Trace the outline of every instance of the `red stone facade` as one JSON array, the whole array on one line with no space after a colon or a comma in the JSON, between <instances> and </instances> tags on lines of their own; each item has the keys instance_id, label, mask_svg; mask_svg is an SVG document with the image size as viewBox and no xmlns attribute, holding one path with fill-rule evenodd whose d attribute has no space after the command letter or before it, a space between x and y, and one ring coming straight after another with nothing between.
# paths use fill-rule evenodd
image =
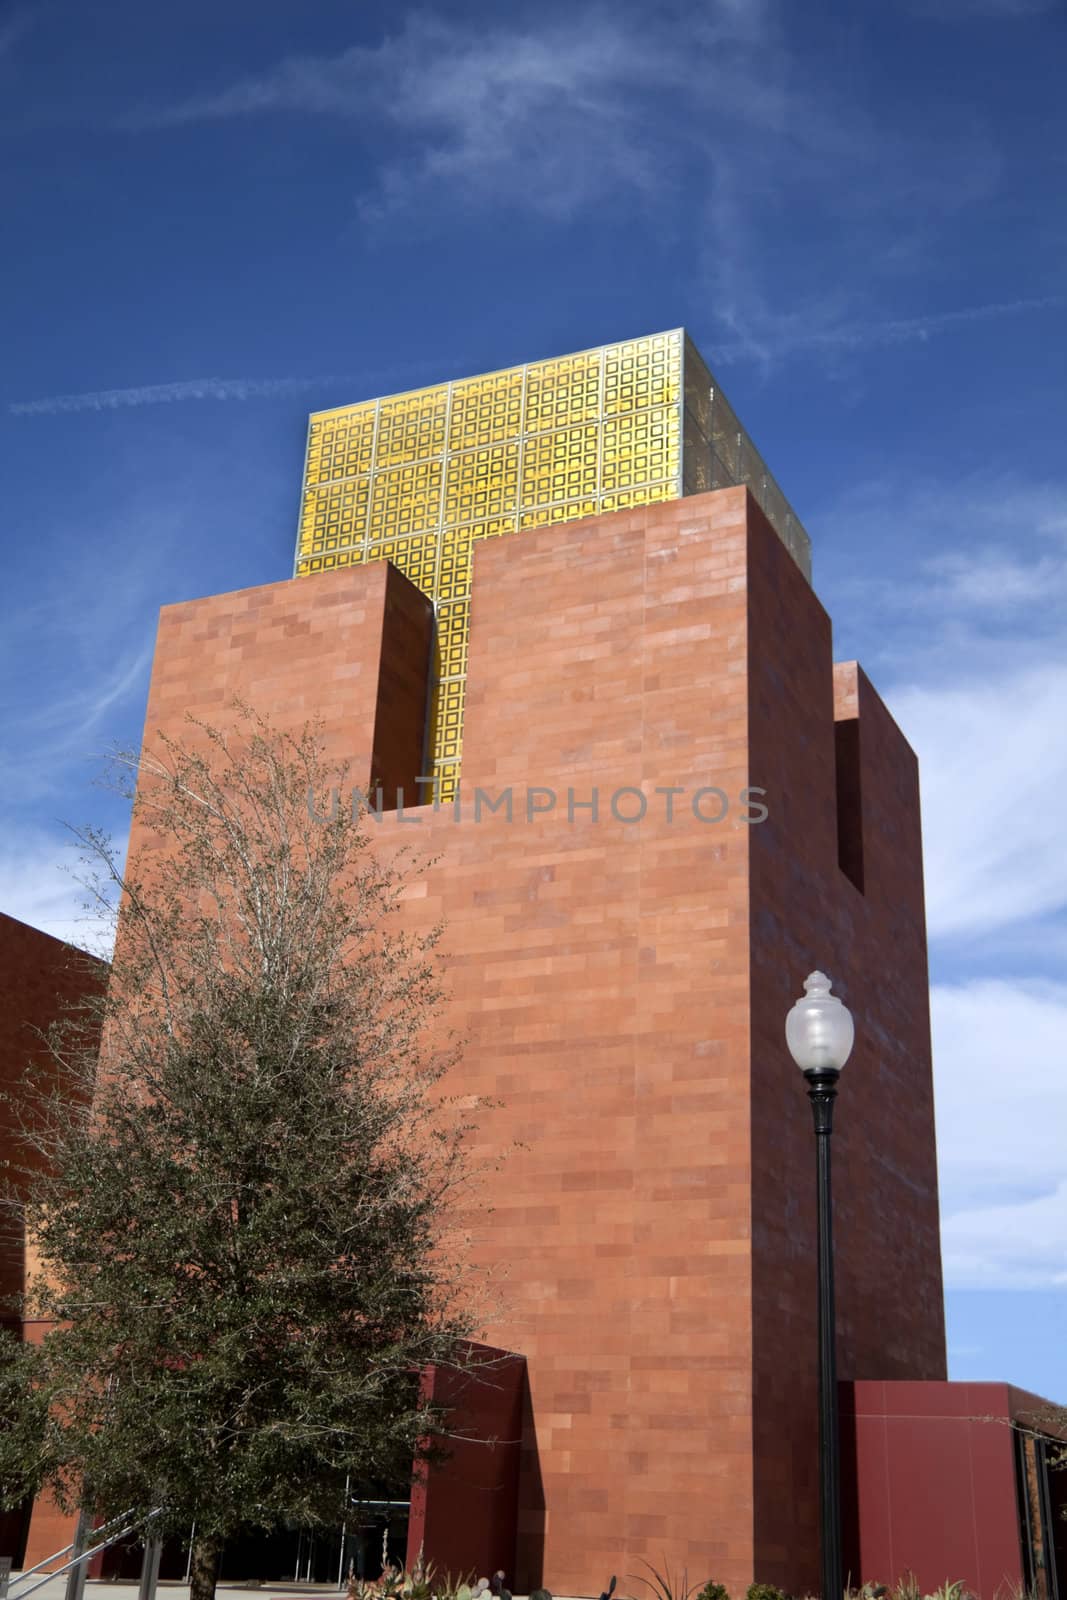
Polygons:
<instances>
[{"instance_id":1,"label":"red stone facade","mask_svg":"<svg viewBox=\"0 0 1067 1600\"><path fill-rule=\"evenodd\" d=\"M367 822L383 851L409 841L435 858L411 885L405 909L421 927L444 920L455 1024L467 1038L454 1089L495 1098L478 1136L506 1160L472 1219L477 1257L494 1271L487 1342L525 1356L527 1367L514 1585L582 1596L661 1560L740 1591L755 1577L801 1593L817 1589L814 1154L805 1088L784 1047L783 1018L812 967L824 968L856 1016L857 1048L843 1078L835 1140L841 1376L942 1380L945 1370L917 774L914 756L857 666L833 667L830 619L748 493L741 487L546 528L476 546L460 816L427 806ZM146 727L178 733L186 710L222 723L235 693L283 726L322 717L331 755L352 760L352 782L407 776L424 702L426 605L404 577L377 564L166 608L162 614ZM473 815L476 788L514 807ZM762 788L763 822L741 791Z\"/></svg>"},{"instance_id":2,"label":"red stone facade","mask_svg":"<svg viewBox=\"0 0 1067 1600\"><path fill-rule=\"evenodd\" d=\"M84 997L96 974L105 971L66 943L0 912L0 1088L11 1094L30 1061L47 1068L49 1057L41 1035ZM42 1337L46 1325L23 1323L11 1298L20 1296L26 1289L27 1249L23 1227L13 1218L0 1216L0 1323L32 1340ZM15 1107L0 1095L0 1157L32 1164L35 1155L18 1138L19 1122ZM35 1509L34 1520L44 1541L54 1538L41 1555L67 1542L68 1521L42 1500ZM0 1513L0 1554L20 1555L26 1532L23 1512Z\"/></svg>"},{"instance_id":3,"label":"red stone facade","mask_svg":"<svg viewBox=\"0 0 1067 1600\"><path fill-rule=\"evenodd\" d=\"M1062 1409L1004 1383L924 1383L859 1381L842 1385L843 1504L846 1557L855 1581L893 1582L911 1571L924 1594L934 1591L949 1574L970 1593L991 1600L1023 1592L1050 1600L1067 1582L1067 1483L1064 1472L1050 1469L1043 1436L1057 1433L1054 1412L1059 1411L1062 1441Z\"/></svg>"}]
</instances>

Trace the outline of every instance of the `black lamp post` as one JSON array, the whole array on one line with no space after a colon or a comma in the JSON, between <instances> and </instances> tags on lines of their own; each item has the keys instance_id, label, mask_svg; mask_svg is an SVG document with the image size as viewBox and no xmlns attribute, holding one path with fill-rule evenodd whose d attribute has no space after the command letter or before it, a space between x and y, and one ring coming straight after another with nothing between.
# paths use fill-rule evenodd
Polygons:
<instances>
[{"instance_id":1,"label":"black lamp post","mask_svg":"<svg viewBox=\"0 0 1067 1600\"><path fill-rule=\"evenodd\" d=\"M818 1218L819 1428L822 1600L842 1600L843 1582L840 1513L840 1480L835 1328L830 1137L838 1080L855 1041L852 1016L839 998L830 994L830 980L817 971L804 981L805 996L794 1004L786 1019L786 1041L792 1057L805 1075L812 1106L816 1139Z\"/></svg>"}]
</instances>

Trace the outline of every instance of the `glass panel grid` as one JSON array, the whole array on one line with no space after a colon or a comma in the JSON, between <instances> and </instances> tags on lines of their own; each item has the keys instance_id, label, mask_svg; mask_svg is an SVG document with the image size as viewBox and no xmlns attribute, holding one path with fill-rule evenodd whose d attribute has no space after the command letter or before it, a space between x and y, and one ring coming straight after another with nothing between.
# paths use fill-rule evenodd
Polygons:
<instances>
[{"instance_id":1,"label":"glass panel grid","mask_svg":"<svg viewBox=\"0 0 1067 1600\"><path fill-rule=\"evenodd\" d=\"M295 570L301 576L381 559L390 560L434 601L437 631L426 757L438 800L450 799L458 783L469 638L469 609L474 545L481 540L617 509L669 500L727 483L748 482L798 563L808 571L808 538L682 329L311 415Z\"/></svg>"}]
</instances>

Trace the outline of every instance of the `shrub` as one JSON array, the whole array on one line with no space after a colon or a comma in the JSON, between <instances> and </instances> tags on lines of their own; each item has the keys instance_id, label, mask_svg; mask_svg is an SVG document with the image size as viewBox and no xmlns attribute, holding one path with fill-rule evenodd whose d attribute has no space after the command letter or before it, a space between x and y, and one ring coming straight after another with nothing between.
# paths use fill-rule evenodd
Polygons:
<instances>
[{"instance_id":1,"label":"shrub","mask_svg":"<svg viewBox=\"0 0 1067 1600\"><path fill-rule=\"evenodd\" d=\"M788 1596L779 1587L769 1584L754 1583L748 1587L745 1600L789 1600Z\"/></svg>"}]
</instances>

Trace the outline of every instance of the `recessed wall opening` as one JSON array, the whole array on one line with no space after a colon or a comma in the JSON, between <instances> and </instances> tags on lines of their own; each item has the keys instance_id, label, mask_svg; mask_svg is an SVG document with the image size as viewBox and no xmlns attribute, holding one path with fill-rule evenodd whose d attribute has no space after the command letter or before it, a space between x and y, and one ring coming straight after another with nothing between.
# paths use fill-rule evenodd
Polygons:
<instances>
[{"instance_id":1,"label":"recessed wall opening","mask_svg":"<svg viewBox=\"0 0 1067 1600\"><path fill-rule=\"evenodd\" d=\"M863 817L859 718L850 718L835 722L836 805L837 811L838 859L840 868L860 892L864 893Z\"/></svg>"}]
</instances>

